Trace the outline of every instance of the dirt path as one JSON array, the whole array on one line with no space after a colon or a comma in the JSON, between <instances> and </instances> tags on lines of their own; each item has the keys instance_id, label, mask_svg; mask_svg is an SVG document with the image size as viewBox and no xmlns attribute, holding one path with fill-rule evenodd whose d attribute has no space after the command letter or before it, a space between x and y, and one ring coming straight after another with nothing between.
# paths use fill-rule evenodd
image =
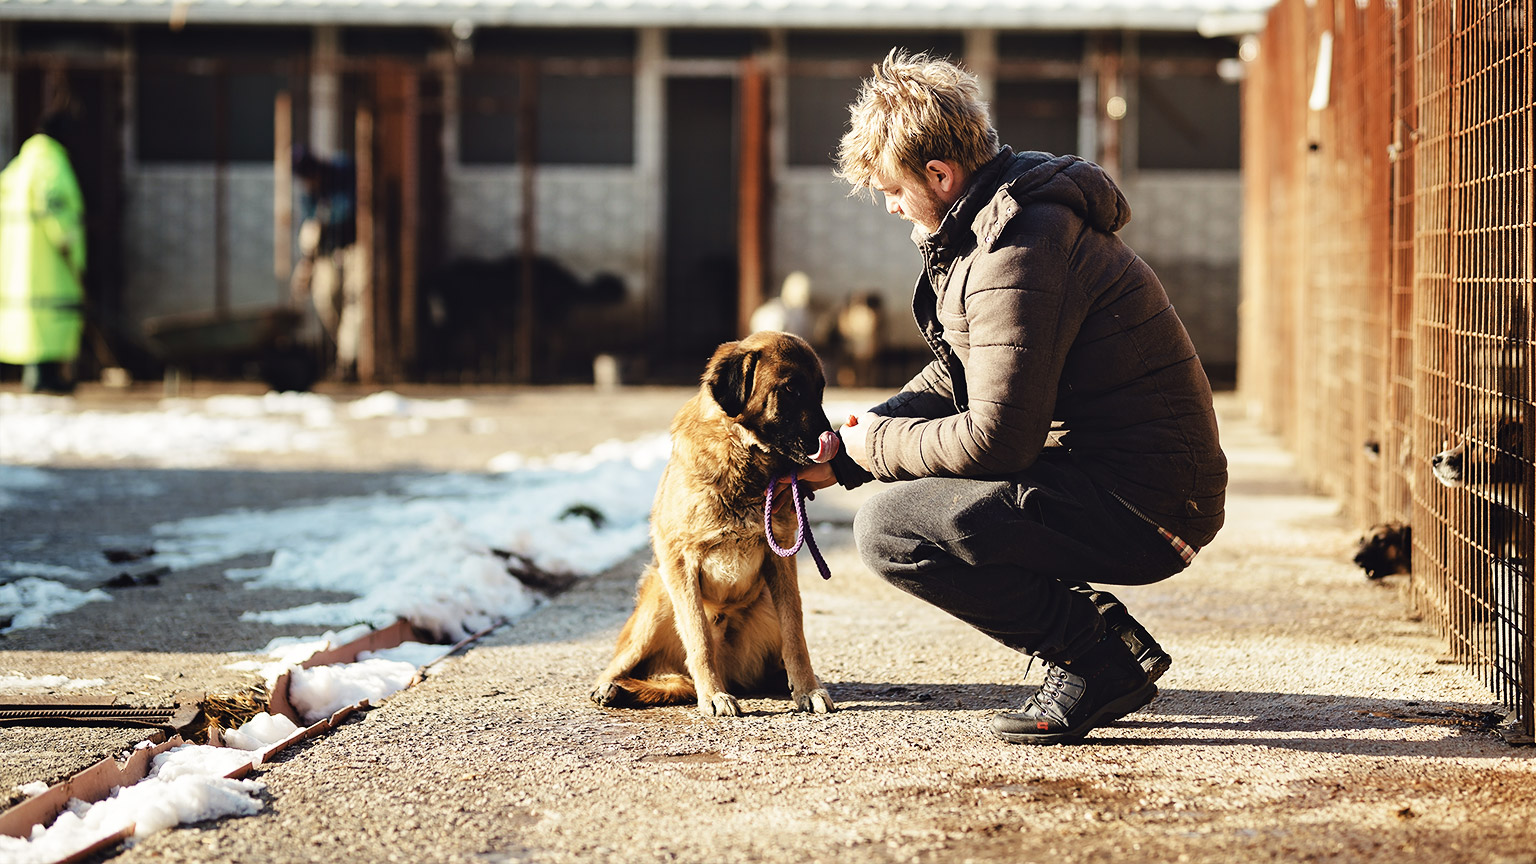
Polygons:
<instances>
[{"instance_id":1,"label":"dirt path","mask_svg":"<svg viewBox=\"0 0 1536 864\"><path fill-rule=\"evenodd\" d=\"M825 584L802 562L808 637L817 668L840 707L828 717L794 714L783 700L747 700L742 719L703 719L686 707L636 711L594 709L584 697L630 607L639 559L577 587L382 706L260 771L269 799L261 815L157 834L117 861L702 862L909 861L1536 861L1536 755L1462 721L1490 707L1488 693L1462 669L1435 661L1444 648L1426 624L1408 619L1395 587L1371 584L1347 561L1355 535L1330 501L1311 496L1293 479L1290 460L1224 399L1222 430L1234 473L1227 529L1187 572L1161 585L1125 590L1121 596L1176 657L1158 701L1080 745L1037 748L1003 745L984 733L989 714L1021 703L1042 674L1019 657L879 581L860 567L847 525L859 493L823 493L815 503L817 536L835 575Z\"/></svg>"}]
</instances>

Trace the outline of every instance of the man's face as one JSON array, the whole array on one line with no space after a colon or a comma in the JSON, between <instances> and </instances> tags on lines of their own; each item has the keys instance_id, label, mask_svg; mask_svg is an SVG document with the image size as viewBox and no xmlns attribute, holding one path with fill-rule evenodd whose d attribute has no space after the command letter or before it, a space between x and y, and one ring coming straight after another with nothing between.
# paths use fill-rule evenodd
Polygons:
<instances>
[{"instance_id":1,"label":"man's face","mask_svg":"<svg viewBox=\"0 0 1536 864\"><path fill-rule=\"evenodd\" d=\"M934 233L951 205L958 196L958 192L951 195L944 187L954 185L930 174L923 176L904 175L898 179L876 173L872 179L871 188L884 196L887 212L919 227L929 234Z\"/></svg>"}]
</instances>

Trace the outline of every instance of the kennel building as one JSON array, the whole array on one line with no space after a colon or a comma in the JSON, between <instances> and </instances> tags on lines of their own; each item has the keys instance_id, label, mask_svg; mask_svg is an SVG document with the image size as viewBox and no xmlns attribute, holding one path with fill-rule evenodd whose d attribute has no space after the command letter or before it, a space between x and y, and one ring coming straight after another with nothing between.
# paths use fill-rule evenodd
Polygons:
<instances>
[{"instance_id":1,"label":"kennel building","mask_svg":"<svg viewBox=\"0 0 1536 864\"><path fill-rule=\"evenodd\" d=\"M957 0L769 0L677 2L341 0L0 0L0 153L11 155L45 111L67 105L81 125L73 154L88 200L92 324L85 364L129 366L139 376L157 374L145 321L183 312L227 317L285 302L296 252L293 184L284 155L295 143L319 154L346 154L357 167L359 238L370 245L366 332L358 372L363 381L590 381L593 354L614 354L639 381L694 376L700 355L741 332L750 313L795 271L810 276L814 308L827 315L856 292L875 293L888 317L883 383L902 380L924 349L906 318L918 258L901 225L832 176L833 156L857 82L894 45L962 59L984 80L1002 139L1017 148L1077 153L1105 165L1125 188L1135 215L1123 235L1161 274L1215 380L1234 377L1241 208L1239 121L1239 38L1261 26L1270 0L1139 0L964 2Z\"/></svg>"},{"instance_id":2,"label":"kennel building","mask_svg":"<svg viewBox=\"0 0 1536 864\"><path fill-rule=\"evenodd\" d=\"M1411 527L1410 608L1439 627L1451 659L1475 669L1509 710L1508 736L1529 744L1536 729L1532 574L1533 478L1532 294L1536 281L1536 25L1527 0L1282 0L1271 12L1244 85L1245 208L1239 390L1270 427L1284 436L1309 482L1344 501L1348 516L1363 529L1377 523Z\"/></svg>"}]
</instances>

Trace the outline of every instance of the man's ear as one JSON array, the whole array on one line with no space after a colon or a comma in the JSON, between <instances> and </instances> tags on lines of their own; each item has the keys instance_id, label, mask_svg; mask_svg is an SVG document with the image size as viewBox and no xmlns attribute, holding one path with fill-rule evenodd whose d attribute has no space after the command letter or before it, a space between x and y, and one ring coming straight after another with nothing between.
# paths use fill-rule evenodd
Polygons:
<instances>
[{"instance_id":1,"label":"man's ear","mask_svg":"<svg viewBox=\"0 0 1536 864\"><path fill-rule=\"evenodd\" d=\"M944 195L948 195L954 191L958 184L959 173L955 166L945 161L934 159L926 163L924 177L930 188Z\"/></svg>"},{"instance_id":2,"label":"man's ear","mask_svg":"<svg viewBox=\"0 0 1536 864\"><path fill-rule=\"evenodd\" d=\"M717 350L706 370L704 381L715 400L728 416L739 417L745 410L753 390L757 357L756 352L743 350L738 342L722 344Z\"/></svg>"}]
</instances>

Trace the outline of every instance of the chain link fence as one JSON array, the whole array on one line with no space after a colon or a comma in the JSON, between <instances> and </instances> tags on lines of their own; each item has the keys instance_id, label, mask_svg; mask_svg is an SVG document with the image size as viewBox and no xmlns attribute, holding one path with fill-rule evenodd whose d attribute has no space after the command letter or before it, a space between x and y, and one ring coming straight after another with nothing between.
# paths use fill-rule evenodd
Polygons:
<instances>
[{"instance_id":1,"label":"chain link fence","mask_svg":"<svg viewBox=\"0 0 1536 864\"><path fill-rule=\"evenodd\" d=\"M1529 0L1283 0L1273 9L1248 76L1245 97L1245 232L1240 389L1291 446L1308 481L1342 500L1355 523L1411 526L1413 608L1438 626L1456 660L1476 670L1514 714L1516 737L1528 740L1536 733L1532 571L1536 410L1529 363L1536 256L1536 110L1532 104L1536 29Z\"/></svg>"}]
</instances>

